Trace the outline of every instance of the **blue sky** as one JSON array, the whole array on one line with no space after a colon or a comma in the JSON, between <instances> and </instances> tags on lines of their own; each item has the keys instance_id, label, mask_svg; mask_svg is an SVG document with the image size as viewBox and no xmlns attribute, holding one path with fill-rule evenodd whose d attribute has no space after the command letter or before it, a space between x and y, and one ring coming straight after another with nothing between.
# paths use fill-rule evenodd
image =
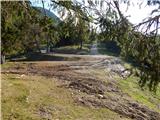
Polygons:
<instances>
[{"instance_id":1,"label":"blue sky","mask_svg":"<svg viewBox=\"0 0 160 120\"><path fill-rule=\"evenodd\" d=\"M41 0L30 0L33 6L43 7L42 2ZM50 9L49 4L51 3L50 0L44 0L44 4L46 9L49 9L57 15L57 16L59 15L55 12L57 11L55 11L51 9Z\"/></svg>"}]
</instances>

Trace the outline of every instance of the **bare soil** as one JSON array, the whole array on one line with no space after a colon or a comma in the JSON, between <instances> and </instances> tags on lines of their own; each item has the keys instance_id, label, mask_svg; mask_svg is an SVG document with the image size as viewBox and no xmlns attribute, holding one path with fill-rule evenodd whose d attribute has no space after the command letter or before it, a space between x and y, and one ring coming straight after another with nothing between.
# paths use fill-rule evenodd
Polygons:
<instances>
[{"instance_id":1,"label":"bare soil","mask_svg":"<svg viewBox=\"0 0 160 120\"><path fill-rule=\"evenodd\" d=\"M88 71L95 69L103 69L104 66L104 62L102 62L103 64L98 64L100 63L96 59L91 62L90 61L86 61L64 62L51 64L46 62L40 63L42 62L36 63L14 63L16 64L12 67L8 68L2 70L2 73L22 74L29 75L40 75L52 78L56 78L61 81L62 81L62 86L60 87L66 87L67 89L71 89L75 91L74 98L76 103L82 105L88 106L90 107L101 108L99 107L107 108L122 115L123 116L138 120L160 120L160 113L156 112L141 104L135 101L128 95L121 90L113 79L108 79L108 81L106 82L93 75L88 73ZM99 61L104 61L104 58L103 59L99 59ZM42 115L44 110L40 110ZM99 65L95 67L95 64Z\"/></svg>"}]
</instances>

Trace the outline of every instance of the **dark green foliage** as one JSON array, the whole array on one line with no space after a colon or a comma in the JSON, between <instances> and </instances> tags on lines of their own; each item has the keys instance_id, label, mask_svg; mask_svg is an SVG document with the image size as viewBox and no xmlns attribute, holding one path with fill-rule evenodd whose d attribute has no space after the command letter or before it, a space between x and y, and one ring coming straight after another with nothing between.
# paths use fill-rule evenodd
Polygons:
<instances>
[{"instance_id":1,"label":"dark green foliage","mask_svg":"<svg viewBox=\"0 0 160 120\"><path fill-rule=\"evenodd\" d=\"M32 44L34 43L30 44L32 41L30 40L34 38L29 38L30 30L33 23L34 22L36 22L36 19L31 15L35 14L36 11L30 7L30 3L29 2L25 2L19 1L20 2L3 1L5 2L1 2L2 6L1 8L2 16L2 29L1 27L2 35L2 47L1 51L5 54L9 54L8 55L17 53L24 52L27 47L32 47L29 45L34 45Z\"/></svg>"},{"instance_id":2,"label":"dark green foliage","mask_svg":"<svg viewBox=\"0 0 160 120\"><path fill-rule=\"evenodd\" d=\"M62 22L59 17L58 17L53 13L50 11L46 9L45 8L45 14L44 11L42 7L34 7L39 10L40 10L40 11L43 17L45 15L46 12L46 16L50 18L52 18L53 21L57 23L58 23Z\"/></svg>"},{"instance_id":3,"label":"dark green foliage","mask_svg":"<svg viewBox=\"0 0 160 120\"><path fill-rule=\"evenodd\" d=\"M140 69L141 70L139 76L140 74L141 80L139 82L142 88L143 87L146 85L148 85L150 90L155 91L159 84L160 80L160 47L159 37L151 36L137 35L137 33L135 33L133 37L132 35L132 41L137 42L129 46L132 47L131 52L132 52L132 56L136 59L140 66L139 70Z\"/></svg>"},{"instance_id":4,"label":"dark green foliage","mask_svg":"<svg viewBox=\"0 0 160 120\"><path fill-rule=\"evenodd\" d=\"M84 43L88 41L88 38L90 34L89 26L89 22L82 19L81 16L78 16L78 13L76 13L72 15L70 14L68 14L65 20L59 24L58 31L60 39L60 41L55 45L58 46L73 45L77 45L79 44L81 49L83 43Z\"/></svg>"},{"instance_id":5,"label":"dark green foliage","mask_svg":"<svg viewBox=\"0 0 160 120\"><path fill-rule=\"evenodd\" d=\"M38 51L40 52L41 45L46 45L47 51L48 53L52 47L53 48L58 41L60 41L59 44L81 44L81 48L82 48L83 42L88 40L89 32L89 22L85 20L87 20L88 19L86 13L82 10L80 5L75 4L71 1L53 1L55 7L60 10L64 11L64 8L68 10L69 14L66 16L68 16L65 22L59 22L57 25L57 22L51 18L47 16L48 11L44 7L40 10L35 7L31 7L30 2L25 1L25 2L21 1L17 2L6 1L2 2L2 6L1 11L2 9L2 49L1 49L4 54L9 55L26 52ZM71 10L75 11L74 12L73 16L70 12L70 9ZM45 10L45 15L44 13Z\"/></svg>"},{"instance_id":6,"label":"dark green foliage","mask_svg":"<svg viewBox=\"0 0 160 120\"><path fill-rule=\"evenodd\" d=\"M49 43L54 43L57 41L58 37L56 30L56 25L55 25L53 20L50 18L44 16L43 17L41 12L36 8L32 7L29 2L23 2L21 1L17 2L6 1L2 2L2 9L1 7L2 13L2 25L1 29L2 33L2 47L1 51L6 55L9 55L23 53L35 51L40 51L40 48L41 44L47 44L47 47Z\"/></svg>"},{"instance_id":7,"label":"dark green foliage","mask_svg":"<svg viewBox=\"0 0 160 120\"><path fill-rule=\"evenodd\" d=\"M2 18L2 25L1 29L2 35L2 46L1 51L4 53L9 53L22 50L21 49L21 41L18 40L21 33L22 33L21 31L25 26L23 24L25 17L26 17L24 12L24 8L22 6L22 2L1 2L2 8L1 6Z\"/></svg>"}]
</instances>

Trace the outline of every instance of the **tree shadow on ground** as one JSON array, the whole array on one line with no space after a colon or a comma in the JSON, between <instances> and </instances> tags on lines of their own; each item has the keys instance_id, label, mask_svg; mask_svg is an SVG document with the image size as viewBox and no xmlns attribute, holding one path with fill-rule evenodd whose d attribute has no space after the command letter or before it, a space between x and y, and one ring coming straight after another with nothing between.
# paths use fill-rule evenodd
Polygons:
<instances>
[{"instance_id":1,"label":"tree shadow on ground","mask_svg":"<svg viewBox=\"0 0 160 120\"><path fill-rule=\"evenodd\" d=\"M52 54L40 53L31 53L23 55L22 55L10 58L10 61L72 61L79 60L82 58L78 57L72 57L60 56Z\"/></svg>"}]
</instances>

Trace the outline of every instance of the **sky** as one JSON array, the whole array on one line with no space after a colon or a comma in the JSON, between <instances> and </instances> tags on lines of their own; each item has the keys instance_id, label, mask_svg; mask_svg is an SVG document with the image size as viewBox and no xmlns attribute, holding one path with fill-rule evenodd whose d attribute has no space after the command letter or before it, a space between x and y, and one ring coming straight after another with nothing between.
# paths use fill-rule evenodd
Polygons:
<instances>
[{"instance_id":1,"label":"sky","mask_svg":"<svg viewBox=\"0 0 160 120\"><path fill-rule=\"evenodd\" d=\"M137 2L138 0L131 0L134 1L130 4L133 4L129 6L127 11L126 12L127 6L126 4L122 4L120 5L120 9L123 13L125 16L131 15L130 16L128 19L129 19L131 23L136 24L137 24L143 21L143 19L148 18L146 17L150 16L151 12L156 8L158 8L158 5L154 6L150 6L146 5L147 1L146 3L147 0L140 0L138 1L143 1L141 2L145 1L141 6L141 8L138 4L137 6ZM160 12L158 13L156 14L160 14ZM155 13L154 15L156 15Z\"/></svg>"},{"instance_id":2,"label":"sky","mask_svg":"<svg viewBox=\"0 0 160 120\"><path fill-rule=\"evenodd\" d=\"M129 16L128 18L131 23L135 25L141 22L143 22L143 20L149 16L150 16L150 15L153 9L154 10L156 8L158 8L158 4L157 6L147 6L147 0L130 0L130 5L127 10L127 4L121 3L120 4L120 8L121 12L125 15L123 16ZM30 0L33 6L35 6L42 7L42 3L41 0ZM44 0L45 4L45 8L48 9L49 9L49 8L48 4L50 0ZM59 17L59 15L56 11L51 9L52 12ZM142 6L139 5L141 3L142 3L144 3L140 5ZM78 0L79 2L82 0ZM160 12L158 13L156 14L160 14ZM139 4L136 4L138 3L139 3Z\"/></svg>"}]
</instances>

